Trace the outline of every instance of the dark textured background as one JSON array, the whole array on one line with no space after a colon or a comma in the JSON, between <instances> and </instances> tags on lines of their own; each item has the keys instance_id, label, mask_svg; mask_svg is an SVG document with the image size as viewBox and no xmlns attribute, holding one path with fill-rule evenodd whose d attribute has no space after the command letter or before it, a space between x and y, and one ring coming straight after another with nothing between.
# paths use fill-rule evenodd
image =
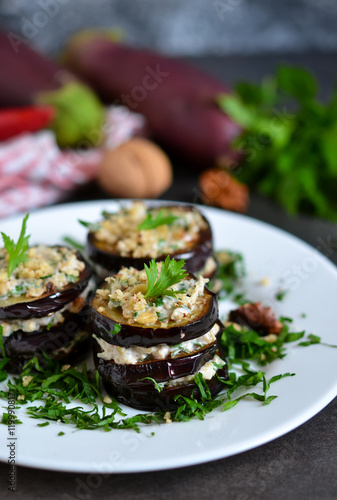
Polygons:
<instances>
[{"instance_id":1,"label":"dark textured background","mask_svg":"<svg viewBox=\"0 0 337 500\"><path fill-rule=\"evenodd\" d=\"M337 2L333 0L134 0L1 0L0 5L0 25L28 39L43 51L55 52L72 33L80 29L94 27L120 27L131 42L160 50L167 53L179 55L228 54L249 54L281 52L299 52L313 50L331 51L337 49Z\"/></svg>"}]
</instances>

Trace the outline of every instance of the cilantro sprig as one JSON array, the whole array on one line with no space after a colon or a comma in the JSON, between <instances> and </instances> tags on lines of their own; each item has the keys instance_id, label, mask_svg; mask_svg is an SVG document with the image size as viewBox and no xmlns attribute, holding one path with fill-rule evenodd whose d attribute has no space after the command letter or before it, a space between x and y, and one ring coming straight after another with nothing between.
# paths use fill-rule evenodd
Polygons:
<instances>
[{"instance_id":1,"label":"cilantro sprig","mask_svg":"<svg viewBox=\"0 0 337 500\"><path fill-rule=\"evenodd\" d=\"M179 216L175 216L171 214L169 214L165 215L165 211L163 210L159 210L159 212L153 217L151 213L148 213L146 217L142 223L138 226L138 231L144 230L148 230L156 228L162 225L167 225L171 224L176 220L180 218Z\"/></svg>"},{"instance_id":2,"label":"cilantro sprig","mask_svg":"<svg viewBox=\"0 0 337 500\"><path fill-rule=\"evenodd\" d=\"M22 222L21 232L20 233L19 238L16 244L9 236L2 232L1 233L4 245L9 255L8 268L8 277L10 277L14 270L18 267L20 263L24 263L29 259L27 254L29 246L29 241L30 235L26 235L26 227L29 214L27 214L24 218Z\"/></svg>"},{"instance_id":3,"label":"cilantro sprig","mask_svg":"<svg viewBox=\"0 0 337 500\"><path fill-rule=\"evenodd\" d=\"M178 283L187 277L188 273L183 268L185 261L184 259L176 260L167 256L165 260L162 264L161 270L158 277L158 267L156 262L153 258L150 262L149 268L145 263L144 268L147 276L148 286L147 292L144 294L145 298L154 298L165 295L172 296L176 296L178 292L168 289L173 285Z\"/></svg>"}]
</instances>

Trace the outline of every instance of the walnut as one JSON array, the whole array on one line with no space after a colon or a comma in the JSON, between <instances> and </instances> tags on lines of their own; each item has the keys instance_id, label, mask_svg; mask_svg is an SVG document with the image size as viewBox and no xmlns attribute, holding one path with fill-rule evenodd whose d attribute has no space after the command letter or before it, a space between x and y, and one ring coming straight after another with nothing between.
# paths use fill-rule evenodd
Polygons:
<instances>
[{"instance_id":1,"label":"walnut","mask_svg":"<svg viewBox=\"0 0 337 500\"><path fill-rule=\"evenodd\" d=\"M282 331L282 323L278 319L277 320L271 307L264 307L261 303L257 302L258 303L247 303L235 310L232 310L229 315L229 320L250 329L261 331L266 335L271 333L278 334Z\"/></svg>"},{"instance_id":2,"label":"walnut","mask_svg":"<svg viewBox=\"0 0 337 500\"><path fill-rule=\"evenodd\" d=\"M248 187L241 183L226 171L222 169L214 167L207 170L202 173L199 178L199 185L201 189L201 195L205 204L217 206L233 211L240 212L246 212L249 200L249 192Z\"/></svg>"}]
</instances>

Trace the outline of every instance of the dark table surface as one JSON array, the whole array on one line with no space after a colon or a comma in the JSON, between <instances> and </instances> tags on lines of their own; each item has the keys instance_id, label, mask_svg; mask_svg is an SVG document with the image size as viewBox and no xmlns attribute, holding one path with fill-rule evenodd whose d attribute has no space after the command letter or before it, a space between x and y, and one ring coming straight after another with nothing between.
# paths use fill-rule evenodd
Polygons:
<instances>
[{"instance_id":1,"label":"dark table surface","mask_svg":"<svg viewBox=\"0 0 337 500\"><path fill-rule=\"evenodd\" d=\"M99 487L95 489L78 489L79 485L87 484L88 475L39 470L17 467L17 487L15 499L39 499L86 500L97 498L102 500L115 498L147 500L156 498L167 499L216 499L221 498L230 500L271 499L337 499L337 397L326 408L302 426L268 444L232 457L201 465L174 470L126 475L118 474L103 478ZM316 54L290 55L282 54L274 56L209 58L189 59L196 65L230 83L243 79L259 81L280 63L300 64L312 70L321 82L321 97L327 97L336 76L337 54ZM286 230L311 244L337 264L337 248L330 244L332 238L336 238L337 229L335 224L305 216L289 217L279 207L253 194L248 215L267 222ZM197 187L197 173L176 167L174 184L161 198L190 202L194 201ZM104 193L94 184L76 193L70 201L105 198ZM0 464L1 477L0 492L2 498L12 498L13 493L8 491L5 483L8 470L8 464Z\"/></svg>"}]
</instances>

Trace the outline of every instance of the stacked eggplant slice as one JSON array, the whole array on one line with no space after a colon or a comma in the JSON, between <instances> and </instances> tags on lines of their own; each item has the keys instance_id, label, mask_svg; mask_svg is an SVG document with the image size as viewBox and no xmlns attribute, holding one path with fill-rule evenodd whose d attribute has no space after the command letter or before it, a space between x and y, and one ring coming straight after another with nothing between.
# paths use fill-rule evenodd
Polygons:
<instances>
[{"instance_id":1,"label":"stacked eggplant slice","mask_svg":"<svg viewBox=\"0 0 337 500\"><path fill-rule=\"evenodd\" d=\"M62 246L50 246L40 245L28 248L27 260L23 262L8 276L8 256L5 249L0 249L0 323L2 330L5 354L10 360L5 369L12 372L20 372L27 361L35 356L42 361L46 354L65 363L74 362L85 353L90 345L90 338L87 326L88 312L86 300L90 288L91 268L79 252Z\"/></svg>"},{"instance_id":2,"label":"stacked eggplant slice","mask_svg":"<svg viewBox=\"0 0 337 500\"><path fill-rule=\"evenodd\" d=\"M217 267L213 252L212 232L208 221L195 207L178 205L164 205L148 208L143 202L137 201L130 206L121 208L118 213L104 213L104 219L97 224L91 224L87 240L87 249L88 255L95 265L98 274L103 280L106 276L116 273L123 267L133 267L140 270L153 259L157 261L162 261L169 255L177 260L184 259L186 271L195 274L201 274L205 277L211 278L215 275Z\"/></svg>"},{"instance_id":3,"label":"stacked eggplant slice","mask_svg":"<svg viewBox=\"0 0 337 500\"><path fill-rule=\"evenodd\" d=\"M197 374L201 373L213 396L224 387L223 381L228 377L226 363L219 355L217 340L224 328L218 319L218 305L216 296L206 288L207 279L188 274L179 282L169 287L165 294L148 297L149 284L146 272L132 267L124 267L116 275L107 278L103 286L97 290L91 304L91 328L94 340L93 344L95 364L108 393L122 402L135 408L148 411L159 410L170 410L179 406L175 398L180 395L197 398L200 393L194 380ZM158 283L161 269L164 264L158 263Z\"/></svg>"}]
</instances>

